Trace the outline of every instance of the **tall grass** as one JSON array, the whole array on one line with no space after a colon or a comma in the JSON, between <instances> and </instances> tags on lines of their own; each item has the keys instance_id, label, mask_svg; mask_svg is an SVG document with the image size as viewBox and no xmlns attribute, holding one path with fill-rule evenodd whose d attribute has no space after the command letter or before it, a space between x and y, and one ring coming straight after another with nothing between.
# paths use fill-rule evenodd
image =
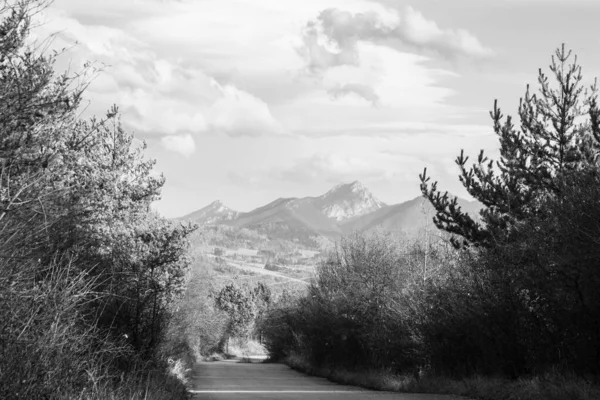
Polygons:
<instances>
[{"instance_id":1,"label":"tall grass","mask_svg":"<svg viewBox=\"0 0 600 400\"><path fill-rule=\"evenodd\" d=\"M93 324L93 314L85 311L105 295L94 291L94 280L73 266L79 261L73 257L56 257L46 266L35 260L24 260L20 258L5 258L0 264L0 384L0 398L47 399L129 399L133 398L162 399L185 399L185 388L177 377L169 375L166 363L137 361L137 356L124 338L115 338L107 331L102 331ZM127 365L127 369L119 369L118 365ZM151 395L144 394L149 389L153 389Z\"/></svg>"}]
</instances>

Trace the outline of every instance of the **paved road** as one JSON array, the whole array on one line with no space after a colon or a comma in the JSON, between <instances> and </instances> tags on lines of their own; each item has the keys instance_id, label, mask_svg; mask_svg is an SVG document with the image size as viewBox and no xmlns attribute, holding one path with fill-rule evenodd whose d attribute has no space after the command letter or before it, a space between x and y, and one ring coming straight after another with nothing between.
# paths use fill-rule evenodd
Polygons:
<instances>
[{"instance_id":1,"label":"paved road","mask_svg":"<svg viewBox=\"0 0 600 400\"><path fill-rule=\"evenodd\" d=\"M191 390L194 400L250 400L263 399L286 400L315 400L319 399L332 400L392 400L445 400L458 399L455 397L438 395L408 394L369 391L364 389L336 384L322 378L310 377L295 371L282 364L258 364L240 363L229 361L198 364L194 369Z\"/></svg>"}]
</instances>

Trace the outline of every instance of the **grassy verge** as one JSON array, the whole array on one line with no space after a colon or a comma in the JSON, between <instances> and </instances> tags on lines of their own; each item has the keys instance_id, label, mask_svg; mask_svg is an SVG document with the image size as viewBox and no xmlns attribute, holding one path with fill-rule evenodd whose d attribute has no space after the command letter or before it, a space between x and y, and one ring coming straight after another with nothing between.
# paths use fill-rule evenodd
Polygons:
<instances>
[{"instance_id":1,"label":"grassy verge","mask_svg":"<svg viewBox=\"0 0 600 400\"><path fill-rule=\"evenodd\" d=\"M186 400L190 397L184 384L173 372L153 371L145 377L133 377L125 380L117 385L106 384L95 388L89 392L81 393L78 398L84 400ZM71 395L67 397L73 398Z\"/></svg>"},{"instance_id":2,"label":"grassy verge","mask_svg":"<svg viewBox=\"0 0 600 400\"><path fill-rule=\"evenodd\" d=\"M554 374L512 380L477 376L461 380L457 380L438 376L425 376L418 379L412 376L400 375L384 370L360 370L353 371L336 368L312 366L304 357L297 355L292 355L283 360L287 365L296 370L312 375L324 377L334 382L362 387L375 390L415 393L449 394L484 400L600 400L600 387L580 378Z\"/></svg>"}]
</instances>

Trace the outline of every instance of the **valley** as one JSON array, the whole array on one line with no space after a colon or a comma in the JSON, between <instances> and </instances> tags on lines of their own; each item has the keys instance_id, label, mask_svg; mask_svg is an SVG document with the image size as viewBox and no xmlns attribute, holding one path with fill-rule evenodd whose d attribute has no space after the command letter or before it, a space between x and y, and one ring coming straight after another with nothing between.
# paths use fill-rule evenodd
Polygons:
<instances>
[{"instance_id":1,"label":"valley","mask_svg":"<svg viewBox=\"0 0 600 400\"><path fill-rule=\"evenodd\" d=\"M177 220L195 223L199 227L190 239L191 253L196 260L195 264L211 270L216 291L233 281L250 287L261 281L271 287L274 293L304 291L321 261L342 237L357 231L384 231L409 240L419 240L425 234L437 231L431 220L434 213L432 205L420 197L398 204L388 205L377 199L362 183L357 181L338 185L321 196L297 198L280 198L248 212L234 211L218 200ZM459 205L476 218L480 207L479 203L459 199Z\"/></svg>"}]
</instances>

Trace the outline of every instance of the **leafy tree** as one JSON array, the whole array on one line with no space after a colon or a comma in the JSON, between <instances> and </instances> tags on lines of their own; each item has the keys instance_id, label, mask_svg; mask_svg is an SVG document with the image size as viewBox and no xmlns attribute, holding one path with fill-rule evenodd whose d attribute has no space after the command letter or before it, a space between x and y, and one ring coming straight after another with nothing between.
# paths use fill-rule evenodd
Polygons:
<instances>
[{"instance_id":1,"label":"leafy tree","mask_svg":"<svg viewBox=\"0 0 600 400\"><path fill-rule=\"evenodd\" d=\"M228 314L230 318L230 323L228 333L231 336L244 336L248 334L250 326L254 319L256 314L254 305L250 296L246 295L245 291L234 284L227 284L217 295L215 299L217 307Z\"/></svg>"},{"instance_id":2,"label":"leafy tree","mask_svg":"<svg viewBox=\"0 0 600 400\"><path fill-rule=\"evenodd\" d=\"M597 104L597 89L595 84L585 90L583 86L581 68L576 59L563 45L552 58L550 69L556 85L552 87L549 77L540 70L538 78L539 93L531 94L529 87L519 105L520 129L516 127L510 115L506 119L496 104L491 114L494 130L500 141L500 161L489 160L481 150L476 162L469 168L467 164L469 159L462 151L456 162L461 171L459 179L468 192L485 206L481 213L481 223L476 221L458 207L457 198L450 199L447 192L442 194L437 188L437 182L430 184L426 169L420 177L422 194L428 198L437 211L433 221L439 228L462 237L462 241L452 240L456 246L474 245L488 247L499 241L510 240L521 221L544 212L541 203L547 196L555 196L561 192L561 180L565 179L567 173L579 171L597 163L597 155L600 148L600 110Z\"/></svg>"},{"instance_id":3,"label":"leafy tree","mask_svg":"<svg viewBox=\"0 0 600 400\"><path fill-rule=\"evenodd\" d=\"M273 301L273 295L270 288L262 282L259 282L251 291L250 295L253 303L256 309L255 321L255 325L258 336L259 341L262 342L263 335L262 328L262 321L265 316L267 311L271 305Z\"/></svg>"},{"instance_id":4,"label":"leafy tree","mask_svg":"<svg viewBox=\"0 0 600 400\"><path fill-rule=\"evenodd\" d=\"M99 311L92 314L100 326L110 329L115 336L128 335L132 346L140 353L151 352L156 346L165 323L168 302L182 290L184 271L188 264L186 238L196 228L172 223L150 212L151 203L159 198L164 178L153 173L155 161L143 158L145 144L135 147L133 135L124 131L118 118L118 110L114 106L103 120L78 121L65 135L59 168L60 174L55 179L66 191L51 204L60 221L52 226L49 245L51 252L75 249L86 262L79 267L96 280L95 290L106 295L94 308Z\"/></svg>"},{"instance_id":5,"label":"leafy tree","mask_svg":"<svg viewBox=\"0 0 600 400\"><path fill-rule=\"evenodd\" d=\"M27 41L33 16L50 2L34 0L8 0L0 3L0 295L3 311L0 320L0 398L53 398L58 392L64 398L78 397L87 386L116 375L114 369L123 369L141 360L156 362L154 355L168 320L168 304L180 293L187 264L187 237L194 227L171 223L151 211L150 204L159 198L164 179L153 172L154 161L143 158L144 145L135 146L133 136L122 129L115 106L104 118L84 121L76 113L87 84L84 74L93 69L90 65L79 74L54 74L54 62L60 53L42 54Z\"/></svg>"},{"instance_id":6,"label":"leafy tree","mask_svg":"<svg viewBox=\"0 0 600 400\"><path fill-rule=\"evenodd\" d=\"M241 288L233 284L228 284L216 295L215 302L218 308L228 314L230 318L228 333L231 336L245 337L253 333L257 320L261 319L264 313L269 306L272 300L272 293L268 286L260 281L254 288L250 289L246 287Z\"/></svg>"},{"instance_id":7,"label":"leafy tree","mask_svg":"<svg viewBox=\"0 0 600 400\"><path fill-rule=\"evenodd\" d=\"M259 282L252 290L250 295L251 295L252 300L256 306L259 310L263 310L268 307L272 300L272 293L269 287L262 282Z\"/></svg>"}]
</instances>

